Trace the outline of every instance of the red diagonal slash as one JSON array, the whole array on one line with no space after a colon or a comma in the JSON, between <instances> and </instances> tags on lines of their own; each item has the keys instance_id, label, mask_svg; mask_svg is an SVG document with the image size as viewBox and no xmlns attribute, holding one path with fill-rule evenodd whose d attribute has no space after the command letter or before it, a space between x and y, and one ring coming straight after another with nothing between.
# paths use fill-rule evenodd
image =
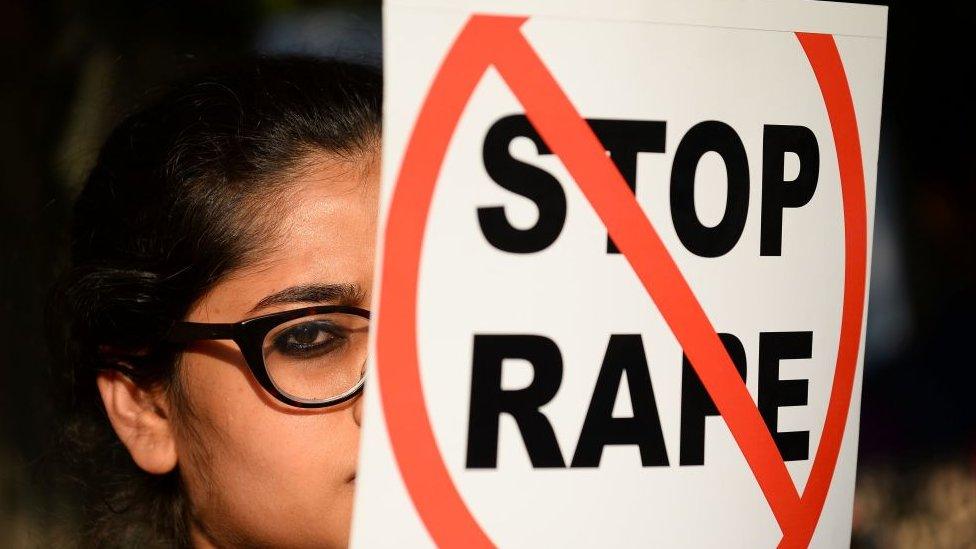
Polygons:
<instances>
[{"instance_id":1,"label":"red diagonal slash","mask_svg":"<svg viewBox=\"0 0 976 549\"><path fill-rule=\"evenodd\" d=\"M560 157L668 323L736 439L784 535L781 546L802 546L808 544L820 515L838 455L849 406L860 341L866 259L863 174L854 111L840 59L830 35L798 35L819 80L835 137L843 187L846 264L841 343L825 427L803 498L799 496L769 432L709 320L664 245L599 142L520 31L524 18L475 16L469 20L446 57L423 104L401 166L387 220L377 333L377 365L381 398L390 439L402 477L422 520L438 545L452 547L491 546L490 541L464 503L450 477L436 443L427 414L420 377L416 338L417 286L421 249L431 198L446 150L465 105L488 67L494 65L524 107L528 117L550 149Z\"/></svg>"}]
</instances>

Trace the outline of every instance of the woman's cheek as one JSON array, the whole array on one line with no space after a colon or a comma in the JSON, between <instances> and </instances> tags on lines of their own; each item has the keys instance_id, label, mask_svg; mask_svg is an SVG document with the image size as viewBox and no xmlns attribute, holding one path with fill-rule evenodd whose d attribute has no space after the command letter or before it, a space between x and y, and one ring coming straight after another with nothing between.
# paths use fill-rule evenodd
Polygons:
<instances>
[{"instance_id":1,"label":"woman's cheek","mask_svg":"<svg viewBox=\"0 0 976 549\"><path fill-rule=\"evenodd\" d=\"M184 472L190 485L190 496L196 512L209 531L225 530L228 536L237 533L253 540L283 545L304 540L321 544L342 543L350 517L354 484L350 481L355 469L359 430L355 414L357 401L336 409L306 411L280 405L259 387L255 388L246 374L233 364L205 363L210 357L198 356L186 361L188 399L193 412L186 420L195 422L193 439L185 441L183 447L204 459L188 463L194 470ZM194 444L202 447L186 448Z\"/></svg>"}]
</instances>

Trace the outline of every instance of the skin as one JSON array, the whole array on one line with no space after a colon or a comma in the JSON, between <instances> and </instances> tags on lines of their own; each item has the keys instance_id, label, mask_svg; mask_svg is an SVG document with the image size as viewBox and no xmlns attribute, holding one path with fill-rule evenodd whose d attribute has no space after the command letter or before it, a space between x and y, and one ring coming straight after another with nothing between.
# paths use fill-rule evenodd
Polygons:
<instances>
[{"instance_id":1,"label":"skin","mask_svg":"<svg viewBox=\"0 0 976 549\"><path fill-rule=\"evenodd\" d=\"M183 354L178 374L183 394L174 400L172 391L140 389L123 376L109 371L99 376L98 385L111 422L137 464L149 473L160 474L179 468L192 509L191 539L195 547L341 547L348 544L361 416L361 397L332 408L304 410L282 404L257 384L233 341L208 341L191 344ZM185 319L198 322L234 322L259 315L318 304L339 303L368 308L372 283L377 211L378 154L343 161L323 154L311 155L285 188L288 198L280 202L277 246L254 264L223 279L194 305ZM301 301L254 308L266 297L294 286L336 284L358 287L360 291L329 301Z\"/></svg>"}]
</instances>

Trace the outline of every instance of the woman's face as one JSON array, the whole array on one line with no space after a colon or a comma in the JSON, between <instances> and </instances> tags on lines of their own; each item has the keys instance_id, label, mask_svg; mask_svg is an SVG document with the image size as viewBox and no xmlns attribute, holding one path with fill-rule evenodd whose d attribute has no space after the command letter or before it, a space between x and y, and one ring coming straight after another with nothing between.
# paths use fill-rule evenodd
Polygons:
<instances>
[{"instance_id":1,"label":"woman's face","mask_svg":"<svg viewBox=\"0 0 976 549\"><path fill-rule=\"evenodd\" d=\"M322 547L346 545L348 540L361 418L361 398L331 408L303 410L279 402L257 384L233 341L200 341L186 348L179 371L183 393L173 430L177 460L192 507L194 544L226 546ZM313 158L280 200L279 241L257 264L228 276L193 306L186 319L198 322L236 322L249 317L318 304L345 304L368 308L372 281L377 212L378 162L373 154L354 162L323 155ZM321 295L338 291L340 297L321 302ZM277 295L277 303L258 305Z\"/></svg>"}]
</instances>

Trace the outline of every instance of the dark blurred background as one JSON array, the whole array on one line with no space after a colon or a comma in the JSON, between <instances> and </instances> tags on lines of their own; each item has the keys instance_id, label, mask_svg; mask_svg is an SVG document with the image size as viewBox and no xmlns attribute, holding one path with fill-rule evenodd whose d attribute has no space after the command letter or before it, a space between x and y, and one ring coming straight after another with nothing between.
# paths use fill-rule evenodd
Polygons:
<instances>
[{"instance_id":1,"label":"dark blurred background","mask_svg":"<svg viewBox=\"0 0 976 549\"><path fill-rule=\"evenodd\" d=\"M42 318L47 291L64 264L69 206L108 131L123 115L164 84L203 67L256 52L330 55L380 64L380 4L366 1L310 2L281 0L185 1L62 0L45 3L6 3L0 6L0 160L0 448L0 547L32 547L71 543L72 493L53 481L46 465L59 424L57 407L52 404L54 383ZM890 3L885 90L864 383L854 535L854 547L976 547L976 358L967 348L974 326L976 259L976 118L974 112L973 12L955 3L896 1Z\"/></svg>"}]
</instances>

